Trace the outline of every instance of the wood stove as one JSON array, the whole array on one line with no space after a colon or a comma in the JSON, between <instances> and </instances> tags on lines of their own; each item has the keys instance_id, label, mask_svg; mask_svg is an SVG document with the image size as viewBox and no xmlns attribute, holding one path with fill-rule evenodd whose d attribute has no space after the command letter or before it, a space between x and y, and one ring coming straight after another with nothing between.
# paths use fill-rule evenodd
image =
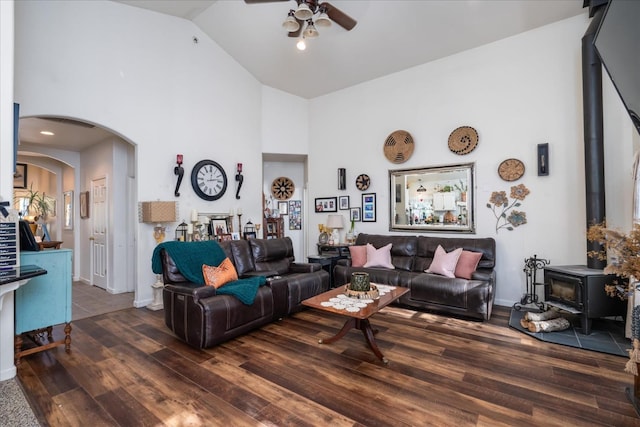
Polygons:
<instances>
[{"instance_id":1,"label":"wood stove","mask_svg":"<svg viewBox=\"0 0 640 427\"><path fill-rule=\"evenodd\" d=\"M591 319L612 316L621 316L625 319L626 311L626 302L614 297L609 297L605 291L605 284L611 283L616 276L604 274L603 270L580 265L571 265L567 266L549 266L544 268L545 294L545 304L556 307L580 316L583 335L588 335L591 331Z\"/></svg>"}]
</instances>

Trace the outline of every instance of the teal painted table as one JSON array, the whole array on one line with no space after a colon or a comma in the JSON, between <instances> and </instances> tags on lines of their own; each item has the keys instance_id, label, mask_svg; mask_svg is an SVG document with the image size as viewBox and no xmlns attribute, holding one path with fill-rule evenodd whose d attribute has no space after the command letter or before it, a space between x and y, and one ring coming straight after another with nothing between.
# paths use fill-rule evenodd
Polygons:
<instances>
[{"instance_id":1,"label":"teal painted table","mask_svg":"<svg viewBox=\"0 0 640 427\"><path fill-rule=\"evenodd\" d=\"M26 284L15 291L15 364L19 367L20 357L64 344L66 352L70 351L71 338L72 298L72 250L68 249L33 251L24 251L20 253L20 265L37 265L46 270L46 275L35 277ZM53 341L52 333L54 325L65 323L64 331L65 335L64 339L57 341ZM30 338L37 346L22 350L23 337ZM46 343L43 336L46 331L47 337Z\"/></svg>"}]
</instances>

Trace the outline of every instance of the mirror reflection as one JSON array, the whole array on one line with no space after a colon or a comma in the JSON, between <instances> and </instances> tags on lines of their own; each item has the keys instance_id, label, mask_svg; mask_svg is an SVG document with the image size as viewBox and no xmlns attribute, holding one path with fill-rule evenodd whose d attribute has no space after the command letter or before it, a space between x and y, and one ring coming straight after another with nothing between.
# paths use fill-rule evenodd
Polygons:
<instances>
[{"instance_id":1,"label":"mirror reflection","mask_svg":"<svg viewBox=\"0 0 640 427\"><path fill-rule=\"evenodd\" d=\"M390 230L426 232L433 231L474 233L473 193L474 171L474 163L413 169L389 170L390 186Z\"/></svg>"}]
</instances>

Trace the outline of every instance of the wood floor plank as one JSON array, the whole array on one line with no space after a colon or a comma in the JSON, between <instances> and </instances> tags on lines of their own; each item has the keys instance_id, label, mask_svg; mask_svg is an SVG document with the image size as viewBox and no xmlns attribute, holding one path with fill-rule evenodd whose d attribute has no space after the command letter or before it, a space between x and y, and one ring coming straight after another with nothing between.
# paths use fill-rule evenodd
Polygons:
<instances>
[{"instance_id":1,"label":"wood floor plank","mask_svg":"<svg viewBox=\"0 0 640 427\"><path fill-rule=\"evenodd\" d=\"M640 426L640 421L624 392L634 379L623 371L627 358L540 342L508 326L509 308L495 306L493 318L487 322L472 321L389 306L371 319L381 351L391 360L386 366L369 350L361 331L353 330L334 344L319 344L317 339L332 336L342 327L346 318L307 309L210 349L193 349L176 338L164 324L164 312L130 308L77 321L74 325L71 355L60 347L25 357L17 375L40 421L49 426L89 425L218 426L406 426L410 425L461 426Z\"/></svg>"}]
</instances>

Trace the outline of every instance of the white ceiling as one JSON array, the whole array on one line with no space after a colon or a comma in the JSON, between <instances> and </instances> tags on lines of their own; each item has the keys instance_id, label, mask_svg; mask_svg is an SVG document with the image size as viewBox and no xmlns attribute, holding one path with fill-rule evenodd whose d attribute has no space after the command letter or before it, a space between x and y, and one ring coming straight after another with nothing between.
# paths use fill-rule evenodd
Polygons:
<instances>
[{"instance_id":1,"label":"white ceiling","mask_svg":"<svg viewBox=\"0 0 640 427\"><path fill-rule=\"evenodd\" d=\"M307 41L308 48L303 52L296 49L296 39L288 37L281 25L290 9L297 7L294 0L251 5L238 0L113 0L118 2L190 20L219 45L263 84L308 99L322 95L476 47L544 25L584 13L581 0L330 0L331 4L359 22L350 32L335 24L329 28L320 30L320 37ZM75 126L32 118L20 120L20 140L67 149L74 146L77 151L104 139L104 134ZM45 137L38 133L43 125L57 129L56 137Z\"/></svg>"}]
</instances>

